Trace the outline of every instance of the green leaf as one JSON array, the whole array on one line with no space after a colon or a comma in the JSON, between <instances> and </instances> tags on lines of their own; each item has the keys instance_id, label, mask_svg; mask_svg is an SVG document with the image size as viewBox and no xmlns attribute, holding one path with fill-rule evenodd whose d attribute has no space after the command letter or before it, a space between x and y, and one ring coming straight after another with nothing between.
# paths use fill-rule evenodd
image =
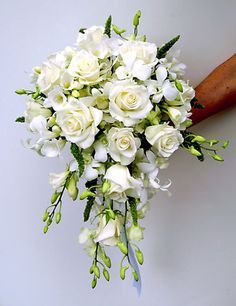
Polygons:
<instances>
[{"instance_id":1,"label":"green leaf","mask_svg":"<svg viewBox=\"0 0 236 306\"><path fill-rule=\"evenodd\" d=\"M24 123L25 122L25 118L23 115L22 117L18 117L15 121L16 122Z\"/></svg>"},{"instance_id":2,"label":"green leaf","mask_svg":"<svg viewBox=\"0 0 236 306\"><path fill-rule=\"evenodd\" d=\"M79 170L79 176L81 177L84 171L84 169L85 165L84 167L85 162L84 164L84 159L81 151L77 145L73 143L71 143L71 145L70 149L73 156L76 160L78 162Z\"/></svg>"},{"instance_id":3,"label":"green leaf","mask_svg":"<svg viewBox=\"0 0 236 306\"><path fill-rule=\"evenodd\" d=\"M175 37L171 40L165 44L160 48L157 49L157 58L159 59L165 57L166 54L175 43L179 40L180 36L181 35L179 35Z\"/></svg>"},{"instance_id":4,"label":"green leaf","mask_svg":"<svg viewBox=\"0 0 236 306\"><path fill-rule=\"evenodd\" d=\"M137 206L136 199L131 197L128 198L130 208L130 212L132 217L133 223L136 226L138 223L138 219Z\"/></svg>"},{"instance_id":5,"label":"green leaf","mask_svg":"<svg viewBox=\"0 0 236 306\"><path fill-rule=\"evenodd\" d=\"M106 21L105 26L104 34L108 35L108 37L111 37L111 25L112 19L111 14Z\"/></svg>"},{"instance_id":6,"label":"green leaf","mask_svg":"<svg viewBox=\"0 0 236 306\"><path fill-rule=\"evenodd\" d=\"M84 34L86 29L87 28L81 28L79 29L79 33L80 33Z\"/></svg>"}]
</instances>

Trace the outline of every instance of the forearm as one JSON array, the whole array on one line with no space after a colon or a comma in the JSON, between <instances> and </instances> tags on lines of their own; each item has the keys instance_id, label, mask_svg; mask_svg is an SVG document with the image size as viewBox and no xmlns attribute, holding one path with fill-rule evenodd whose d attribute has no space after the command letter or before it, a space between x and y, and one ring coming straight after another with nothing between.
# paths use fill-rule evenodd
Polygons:
<instances>
[{"instance_id":1,"label":"forearm","mask_svg":"<svg viewBox=\"0 0 236 306\"><path fill-rule=\"evenodd\" d=\"M233 56L210 73L196 88L196 97L199 103L203 104L206 108L204 110L198 109L193 109L193 114L191 118L195 124L213 115L226 108L236 104L236 53Z\"/></svg>"}]
</instances>

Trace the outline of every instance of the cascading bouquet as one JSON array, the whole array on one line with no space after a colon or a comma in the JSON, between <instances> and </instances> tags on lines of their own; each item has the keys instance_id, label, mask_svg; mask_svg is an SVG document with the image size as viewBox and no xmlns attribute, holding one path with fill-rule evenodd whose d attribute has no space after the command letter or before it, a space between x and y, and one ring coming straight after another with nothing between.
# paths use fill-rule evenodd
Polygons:
<instances>
[{"instance_id":1,"label":"cascading bouquet","mask_svg":"<svg viewBox=\"0 0 236 306\"><path fill-rule=\"evenodd\" d=\"M124 280L127 268L131 270L134 280L138 281L139 277L136 261L141 265L143 261L143 254L137 244L143 237L143 228L138 221L144 217L148 207L148 202L157 190L167 191L171 183L161 184L158 178L159 170L167 167L170 156L180 147L185 149L203 162L205 152L218 161L224 160L218 153L219 148L227 148L228 140L220 145L218 140L208 140L187 130L191 123L191 108L202 108L195 98L195 91L183 78L185 66L177 60L177 54L170 49L178 41L179 35L158 48L155 44L146 41L146 36L138 36L138 28L141 12L137 11L133 19L134 33L130 36L125 36L125 30L111 24L111 15L107 20L104 27L93 26L86 29L80 29L75 47L67 47L62 51L52 55L40 66L33 68L32 81L34 86L32 90L19 89L15 93L28 96L27 107L23 117L16 118L16 122L26 122L28 129L36 136L36 140L28 139L25 144L42 156L58 157L65 146L69 145L73 159L67 164L64 173L50 173L49 181L54 191L51 198L51 203L47 208L43 217L45 224L44 233L46 233L53 222L59 223L61 219L62 202L63 196L66 191L73 201L77 200L79 192L77 185L80 178L85 179L85 189L80 191L79 200L86 200L84 211L84 222L90 220L92 228L82 228L79 238L80 243L84 243L87 254L93 258L90 272L93 276L91 287L95 287L102 271L105 279L109 281L110 277L108 270L111 266L111 260L107 254L107 246L117 247L123 254L120 265L120 277ZM112 32L118 35L115 39L111 37Z\"/></svg>"}]
</instances>

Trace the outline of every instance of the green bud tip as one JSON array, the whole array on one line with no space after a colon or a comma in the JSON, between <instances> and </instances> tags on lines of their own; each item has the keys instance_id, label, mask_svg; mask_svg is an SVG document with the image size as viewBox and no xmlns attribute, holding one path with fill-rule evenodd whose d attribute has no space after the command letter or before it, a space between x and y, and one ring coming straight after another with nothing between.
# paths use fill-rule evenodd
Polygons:
<instances>
[{"instance_id":1,"label":"green bud tip","mask_svg":"<svg viewBox=\"0 0 236 306\"><path fill-rule=\"evenodd\" d=\"M25 89L19 89L15 90L15 93L19 95L23 95L28 93L27 92Z\"/></svg>"},{"instance_id":2,"label":"green bud tip","mask_svg":"<svg viewBox=\"0 0 236 306\"><path fill-rule=\"evenodd\" d=\"M192 153L193 155L198 157L203 155L200 153L202 152L200 152L192 146L190 148L191 155Z\"/></svg>"},{"instance_id":3,"label":"green bud tip","mask_svg":"<svg viewBox=\"0 0 236 306\"><path fill-rule=\"evenodd\" d=\"M80 200L82 200L88 197L92 197L96 196L96 194L92 192L91 191L86 189L86 190L83 191L80 196Z\"/></svg>"},{"instance_id":4,"label":"green bud tip","mask_svg":"<svg viewBox=\"0 0 236 306\"><path fill-rule=\"evenodd\" d=\"M48 230L48 226L47 225L45 226L43 232L44 230L44 234L46 234Z\"/></svg>"},{"instance_id":5,"label":"green bud tip","mask_svg":"<svg viewBox=\"0 0 236 306\"><path fill-rule=\"evenodd\" d=\"M109 189L110 187L110 183L106 180L105 180L102 186L102 193L106 193Z\"/></svg>"},{"instance_id":6,"label":"green bud tip","mask_svg":"<svg viewBox=\"0 0 236 306\"><path fill-rule=\"evenodd\" d=\"M200 142L204 142L207 140L202 136L195 136L192 140L192 142L196 142L196 141Z\"/></svg>"},{"instance_id":7,"label":"green bud tip","mask_svg":"<svg viewBox=\"0 0 236 306\"><path fill-rule=\"evenodd\" d=\"M61 213L59 212L57 212L56 217L56 223L58 224L60 222L61 218Z\"/></svg>"},{"instance_id":8,"label":"green bud tip","mask_svg":"<svg viewBox=\"0 0 236 306\"><path fill-rule=\"evenodd\" d=\"M144 261L143 258L143 254L140 250L136 250L135 254L136 252L136 257L139 264L142 265Z\"/></svg>"},{"instance_id":9,"label":"green bud tip","mask_svg":"<svg viewBox=\"0 0 236 306\"><path fill-rule=\"evenodd\" d=\"M46 210L43 216L43 222L46 222L48 218L49 214Z\"/></svg>"},{"instance_id":10,"label":"green bud tip","mask_svg":"<svg viewBox=\"0 0 236 306\"><path fill-rule=\"evenodd\" d=\"M105 279L108 281L110 280L110 276L108 271L105 269L103 269L103 274Z\"/></svg>"},{"instance_id":11,"label":"green bud tip","mask_svg":"<svg viewBox=\"0 0 236 306\"><path fill-rule=\"evenodd\" d=\"M175 85L179 92L180 90L181 94L183 91L183 87L180 81L176 79L175 81Z\"/></svg>"},{"instance_id":12,"label":"green bud tip","mask_svg":"<svg viewBox=\"0 0 236 306\"><path fill-rule=\"evenodd\" d=\"M93 270L94 274L94 276L95 274L97 278L100 278L100 268L99 270L98 266L94 266Z\"/></svg>"},{"instance_id":13,"label":"green bud tip","mask_svg":"<svg viewBox=\"0 0 236 306\"><path fill-rule=\"evenodd\" d=\"M120 268L120 277L123 281L125 279L125 275L126 271L129 267L128 265L125 266Z\"/></svg>"},{"instance_id":14,"label":"green bud tip","mask_svg":"<svg viewBox=\"0 0 236 306\"><path fill-rule=\"evenodd\" d=\"M122 253L126 255L128 254L128 250L127 247L124 242L121 241L117 243L117 245Z\"/></svg>"},{"instance_id":15,"label":"green bud tip","mask_svg":"<svg viewBox=\"0 0 236 306\"><path fill-rule=\"evenodd\" d=\"M222 148L226 149L229 145L230 141L229 143L229 140L228 140L224 142L222 146Z\"/></svg>"},{"instance_id":16,"label":"green bud tip","mask_svg":"<svg viewBox=\"0 0 236 306\"><path fill-rule=\"evenodd\" d=\"M210 156L214 157L212 158L215 159L217 161L224 161L224 159L222 158L223 157L217 154L214 154Z\"/></svg>"},{"instance_id":17,"label":"green bud tip","mask_svg":"<svg viewBox=\"0 0 236 306\"><path fill-rule=\"evenodd\" d=\"M133 19L133 24L136 28L139 24L139 20L141 16L141 12L142 11L138 10L135 15Z\"/></svg>"},{"instance_id":18,"label":"green bud tip","mask_svg":"<svg viewBox=\"0 0 236 306\"><path fill-rule=\"evenodd\" d=\"M108 212L110 218L114 220L116 219L116 215L112 209L109 209Z\"/></svg>"},{"instance_id":19,"label":"green bud tip","mask_svg":"<svg viewBox=\"0 0 236 306\"><path fill-rule=\"evenodd\" d=\"M60 193L55 192L55 193L52 194L51 199L51 204L54 204L58 198L60 194Z\"/></svg>"},{"instance_id":20,"label":"green bud tip","mask_svg":"<svg viewBox=\"0 0 236 306\"><path fill-rule=\"evenodd\" d=\"M133 274L134 280L137 281L139 280L138 274L134 269Z\"/></svg>"},{"instance_id":21,"label":"green bud tip","mask_svg":"<svg viewBox=\"0 0 236 306\"><path fill-rule=\"evenodd\" d=\"M97 279L95 278L93 279L91 285L93 290L96 286L97 284Z\"/></svg>"},{"instance_id":22,"label":"green bud tip","mask_svg":"<svg viewBox=\"0 0 236 306\"><path fill-rule=\"evenodd\" d=\"M105 256L103 259L103 260L105 264L108 268L111 268L111 261L109 257Z\"/></svg>"},{"instance_id":23,"label":"green bud tip","mask_svg":"<svg viewBox=\"0 0 236 306\"><path fill-rule=\"evenodd\" d=\"M117 26L113 24L112 27L113 31L117 34L120 35L126 32L126 30L125 29L121 29L117 27Z\"/></svg>"},{"instance_id":24,"label":"green bud tip","mask_svg":"<svg viewBox=\"0 0 236 306\"><path fill-rule=\"evenodd\" d=\"M92 274L93 274L94 270L94 266L92 265L89 270L89 273Z\"/></svg>"}]
</instances>

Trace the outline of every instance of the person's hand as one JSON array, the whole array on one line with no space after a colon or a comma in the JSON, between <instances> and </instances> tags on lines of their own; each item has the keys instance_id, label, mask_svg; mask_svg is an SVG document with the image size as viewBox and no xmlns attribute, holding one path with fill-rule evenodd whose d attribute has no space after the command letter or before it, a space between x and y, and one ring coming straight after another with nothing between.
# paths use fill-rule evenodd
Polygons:
<instances>
[{"instance_id":1,"label":"person's hand","mask_svg":"<svg viewBox=\"0 0 236 306\"><path fill-rule=\"evenodd\" d=\"M225 62L220 65L203 80L196 88L196 97L199 103L205 106L205 110L197 109L193 109L193 113L191 117L193 124L195 124L213 115L226 108L236 104L236 54L235 54Z\"/></svg>"}]
</instances>

